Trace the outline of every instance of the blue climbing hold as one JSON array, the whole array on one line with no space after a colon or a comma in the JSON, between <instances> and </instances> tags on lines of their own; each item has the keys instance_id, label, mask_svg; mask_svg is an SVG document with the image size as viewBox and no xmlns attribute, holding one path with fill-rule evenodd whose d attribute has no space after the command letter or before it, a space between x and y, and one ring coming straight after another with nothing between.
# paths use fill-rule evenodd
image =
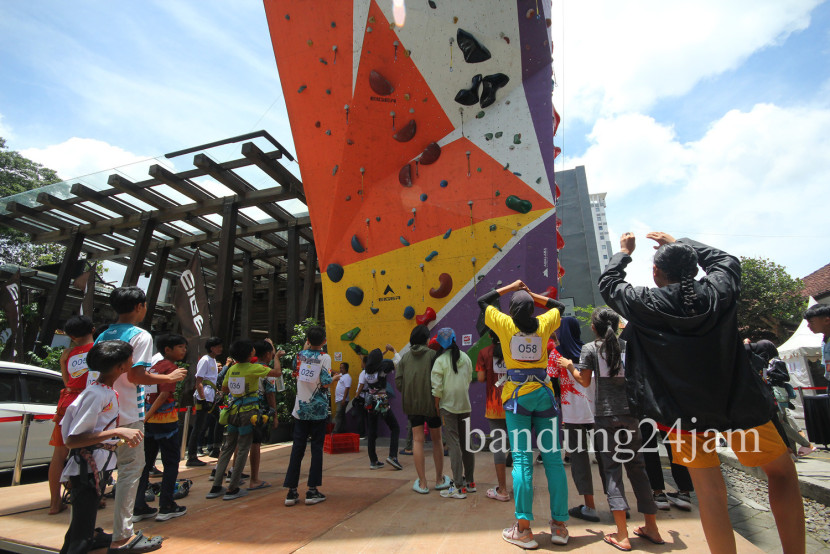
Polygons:
<instances>
[{"instance_id":1,"label":"blue climbing hold","mask_svg":"<svg viewBox=\"0 0 830 554\"><path fill-rule=\"evenodd\" d=\"M442 180L440 183L440 187L445 188L448 186L448 181L446 180Z\"/></svg>"},{"instance_id":2,"label":"blue climbing hold","mask_svg":"<svg viewBox=\"0 0 830 554\"><path fill-rule=\"evenodd\" d=\"M450 237L452 230L451 228L447 230L443 236L444 239L448 239Z\"/></svg>"},{"instance_id":3,"label":"blue climbing hold","mask_svg":"<svg viewBox=\"0 0 830 554\"><path fill-rule=\"evenodd\" d=\"M412 226L414 223L414 218L410 218L407 223L407 226Z\"/></svg>"},{"instance_id":4,"label":"blue climbing hold","mask_svg":"<svg viewBox=\"0 0 830 554\"><path fill-rule=\"evenodd\" d=\"M410 320L415 316L415 311L413 307L411 306L407 306L404 310L404 311L403 315L405 319Z\"/></svg>"},{"instance_id":5,"label":"blue climbing hold","mask_svg":"<svg viewBox=\"0 0 830 554\"><path fill-rule=\"evenodd\" d=\"M420 196L420 199L422 202L427 200L428 196L426 193L422 193Z\"/></svg>"},{"instance_id":6,"label":"blue climbing hold","mask_svg":"<svg viewBox=\"0 0 830 554\"><path fill-rule=\"evenodd\" d=\"M408 246L410 245L409 241L402 236L399 239L403 246Z\"/></svg>"},{"instance_id":7,"label":"blue climbing hold","mask_svg":"<svg viewBox=\"0 0 830 554\"><path fill-rule=\"evenodd\" d=\"M365 249L358 239L357 235L353 235L352 239L351 240L351 245L354 251L358 253L361 253L365 251Z\"/></svg>"},{"instance_id":8,"label":"blue climbing hold","mask_svg":"<svg viewBox=\"0 0 830 554\"><path fill-rule=\"evenodd\" d=\"M364 295L363 291L359 287L353 286L347 289L345 295L348 302L354 306L358 306L363 302Z\"/></svg>"},{"instance_id":9,"label":"blue climbing hold","mask_svg":"<svg viewBox=\"0 0 830 554\"><path fill-rule=\"evenodd\" d=\"M437 251L432 251L431 253L426 256L425 261L429 262L430 261L439 254L438 253Z\"/></svg>"},{"instance_id":10,"label":"blue climbing hold","mask_svg":"<svg viewBox=\"0 0 830 554\"><path fill-rule=\"evenodd\" d=\"M327 266L326 271L327 275L331 281L335 283L339 282L342 278L344 274L344 269L340 264L332 263Z\"/></svg>"},{"instance_id":11,"label":"blue climbing hold","mask_svg":"<svg viewBox=\"0 0 830 554\"><path fill-rule=\"evenodd\" d=\"M378 313L379 312L379 308L370 307L370 310L373 315Z\"/></svg>"}]
</instances>

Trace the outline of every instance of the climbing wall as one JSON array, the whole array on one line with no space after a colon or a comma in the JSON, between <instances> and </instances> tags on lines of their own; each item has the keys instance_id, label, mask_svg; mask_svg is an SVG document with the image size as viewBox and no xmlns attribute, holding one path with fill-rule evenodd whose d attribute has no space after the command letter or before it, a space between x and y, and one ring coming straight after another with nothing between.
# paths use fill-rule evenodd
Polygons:
<instances>
[{"instance_id":1,"label":"climbing wall","mask_svg":"<svg viewBox=\"0 0 830 554\"><path fill-rule=\"evenodd\" d=\"M453 327L464 351L476 342L477 296L501 282L523 279L533 290L543 292L557 285L557 245L563 246L557 231L553 161L558 152L553 141L558 118L551 101L552 76L549 3L535 0L406 0L404 25L394 23L392 0L368 0L317 2L301 0L265 0L265 7L322 268L329 353L359 368L357 353L390 343L401 350L416 323Z\"/></svg>"}]
</instances>

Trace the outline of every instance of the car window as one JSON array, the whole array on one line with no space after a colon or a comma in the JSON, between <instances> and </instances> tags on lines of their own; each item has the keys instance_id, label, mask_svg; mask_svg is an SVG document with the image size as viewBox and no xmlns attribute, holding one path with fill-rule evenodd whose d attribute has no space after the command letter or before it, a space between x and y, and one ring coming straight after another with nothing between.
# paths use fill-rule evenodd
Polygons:
<instances>
[{"instance_id":1,"label":"car window","mask_svg":"<svg viewBox=\"0 0 830 554\"><path fill-rule=\"evenodd\" d=\"M20 392L18 382L18 377L16 373L10 373L0 372L0 402L20 402Z\"/></svg>"},{"instance_id":2,"label":"car window","mask_svg":"<svg viewBox=\"0 0 830 554\"><path fill-rule=\"evenodd\" d=\"M61 379L55 379L26 373L25 377L28 394L27 403L55 405L58 403L60 392L63 387L63 383Z\"/></svg>"}]
</instances>

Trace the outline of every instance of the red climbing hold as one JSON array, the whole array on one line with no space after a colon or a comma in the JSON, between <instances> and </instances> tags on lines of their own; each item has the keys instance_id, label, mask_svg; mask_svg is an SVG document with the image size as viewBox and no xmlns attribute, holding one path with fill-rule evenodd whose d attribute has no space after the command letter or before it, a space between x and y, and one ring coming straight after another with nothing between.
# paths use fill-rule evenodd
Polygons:
<instances>
[{"instance_id":1,"label":"red climbing hold","mask_svg":"<svg viewBox=\"0 0 830 554\"><path fill-rule=\"evenodd\" d=\"M412 187L412 175L411 168L410 164L406 164L408 165L403 166L399 172L399 181L402 186L408 187Z\"/></svg>"},{"instance_id":2,"label":"red climbing hold","mask_svg":"<svg viewBox=\"0 0 830 554\"><path fill-rule=\"evenodd\" d=\"M430 296L434 298L443 298L447 296L451 291L453 286L453 281L451 276L447 273L443 273L438 277L440 285L435 288L431 288L429 292Z\"/></svg>"},{"instance_id":3,"label":"red climbing hold","mask_svg":"<svg viewBox=\"0 0 830 554\"><path fill-rule=\"evenodd\" d=\"M409 121L406 125L393 135L394 139L399 142L407 142L413 138L416 132L416 123L414 119Z\"/></svg>"},{"instance_id":4,"label":"red climbing hold","mask_svg":"<svg viewBox=\"0 0 830 554\"><path fill-rule=\"evenodd\" d=\"M372 90L377 94L383 96L388 96L394 91L394 87L392 85L385 77L373 69L370 73L369 83Z\"/></svg>"},{"instance_id":5,"label":"red climbing hold","mask_svg":"<svg viewBox=\"0 0 830 554\"><path fill-rule=\"evenodd\" d=\"M424 165L429 165L435 163L439 158L441 154L441 148L437 143L433 142L428 145L424 150L420 158L420 163Z\"/></svg>"},{"instance_id":6,"label":"red climbing hold","mask_svg":"<svg viewBox=\"0 0 830 554\"><path fill-rule=\"evenodd\" d=\"M563 238L558 229L557 229L556 233L557 245L557 250L561 250L565 247L565 242Z\"/></svg>"},{"instance_id":7,"label":"red climbing hold","mask_svg":"<svg viewBox=\"0 0 830 554\"><path fill-rule=\"evenodd\" d=\"M416 320L417 324L422 325L427 325L436 319L436 313L433 308L427 307L424 314L416 316Z\"/></svg>"}]
</instances>

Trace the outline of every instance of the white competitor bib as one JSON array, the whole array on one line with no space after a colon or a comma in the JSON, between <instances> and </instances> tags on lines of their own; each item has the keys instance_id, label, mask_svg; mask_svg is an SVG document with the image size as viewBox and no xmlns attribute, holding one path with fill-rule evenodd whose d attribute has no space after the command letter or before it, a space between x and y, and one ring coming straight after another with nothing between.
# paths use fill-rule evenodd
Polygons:
<instances>
[{"instance_id":1,"label":"white competitor bib","mask_svg":"<svg viewBox=\"0 0 830 554\"><path fill-rule=\"evenodd\" d=\"M504 360L499 361L493 357L493 369L494 373L499 374L506 374L507 370Z\"/></svg>"},{"instance_id":2,"label":"white competitor bib","mask_svg":"<svg viewBox=\"0 0 830 554\"><path fill-rule=\"evenodd\" d=\"M97 381L98 378L100 374L99 372L93 371L91 371L91 370L87 372L87 386L89 386L92 382Z\"/></svg>"},{"instance_id":3,"label":"white competitor bib","mask_svg":"<svg viewBox=\"0 0 830 554\"><path fill-rule=\"evenodd\" d=\"M73 379L77 378L83 375L88 369L86 360L87 356L87 352L83 352L69 357L67 361L67 368L68 372Z\"/></svg>"},{"instance_id":4,"label":"white competitor bib","mask_svg":"<svg viewBox=\"0 0 830 554\"><path fill-rule=\"evenodd\" d=\"M535 334L530 334L518 333L510 339L510 350L511 356L515 361L530 362L541 361L543 350L542 338Z\"/></svg>"},{"instance_id":5,"label":"white competitor bib","mask_svg":"<svg viewBox=\"0 0 830 554\"><path fill-rule=\"evenodd\" d=\"M235 396L243 396L245 393L245 377L230 377L228 380L228 387L231 394Z\"/></svg>"},{"instance_id":6,"label":"white competitor bib","mask_svg":"<svg viewBox=\"0 0 830 554\"><path fill-rule=\"evenodd\" d=\"M151 385L144 385L144 393L147 394L156 394L158 391L158 387L155 383Z\"/></svg>"},{"instance_id":7,"label":"white competitor bib","mask_svg":"<svg viewBox=\"0 0 830 554\"><path fill-rule=\"evenodd\" d=\"M285 384L283 376L279 375L281 376L275 377L273 377L273 383L277 392L281 392L285 391Z\"/></svg>"},{"instance_id":8,"label":"white competitor bib","mask_svg":"<svg viewBox=\"0 0 830 554\"><path fill-rule=\"evenodd\" d=\"M301 362L298 374L298 380L311 383L317 381L319 377L321 369L321 360L318 358L314 358Z\"/></svg>"}]
</instances>

